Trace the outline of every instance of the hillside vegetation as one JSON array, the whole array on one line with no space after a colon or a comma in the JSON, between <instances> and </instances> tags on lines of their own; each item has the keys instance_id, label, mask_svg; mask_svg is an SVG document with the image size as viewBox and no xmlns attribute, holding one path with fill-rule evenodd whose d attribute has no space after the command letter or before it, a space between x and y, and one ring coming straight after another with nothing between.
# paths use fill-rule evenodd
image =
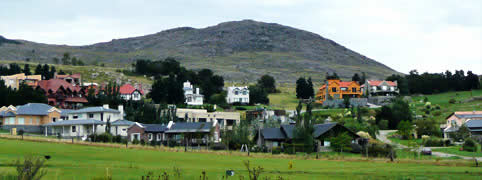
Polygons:
<instances>
[{"instance_id":1,"label":"hillside vegetation","mask_svg":"<svg viewBox=\"0 0 482 180\"><path fill-rule=\"evenodd\" d=\"M121 66L132 63L135 59L149 59L156 60L163 59L169 56L174 57L186 67L192 69L208 68L221 75L228 81L243 82L252 82L264 74L269 74L276 77L277 81L293 83L299 76L311 76L316 81L321 81L327 72L336 72L343 78L349 78L356 72L365 71L369 77L381 79L398 72L376 61L351 50L331 40L313 33L273 23L266 23L249 20L222 23L214 26L198 29L186 27L172 29L149 35L122 39L115 39L109 42L101 43L85 46L49 45L22 40L0 42L0 59L7 60L22 60L29 59L42 62L51 62L54 57L60 58L65 51L89 63L97 63L102 62L112 66Z\"/></svg>"}]
</instances>

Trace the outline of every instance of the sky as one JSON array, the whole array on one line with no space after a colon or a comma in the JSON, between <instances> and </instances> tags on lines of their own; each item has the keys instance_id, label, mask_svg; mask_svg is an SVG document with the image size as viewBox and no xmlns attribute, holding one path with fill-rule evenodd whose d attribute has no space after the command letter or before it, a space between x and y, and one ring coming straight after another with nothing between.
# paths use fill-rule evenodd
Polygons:
<instances>
[{"instance_id":1,"label":"sky","mask_svg":"<svg viewBox=\"0 0 482 180\"><path fill-rule=\"evenodd\" d=\"M335 0L213 0L183 0L169 1L147 0L41 0L1 0L0 5L0 35L10 39L21 39L50 44L85 45L122 38L146 35L172 28L188 26L198 28L213 26L222 22L249 19L265 22L276 23L313 32L366 56L376 60L402 73L415 69L419 72L440 72L458 69L469 70L482 75L482 0L465 0L461 1L447 0Z\"/></svg>"}]
</instances>

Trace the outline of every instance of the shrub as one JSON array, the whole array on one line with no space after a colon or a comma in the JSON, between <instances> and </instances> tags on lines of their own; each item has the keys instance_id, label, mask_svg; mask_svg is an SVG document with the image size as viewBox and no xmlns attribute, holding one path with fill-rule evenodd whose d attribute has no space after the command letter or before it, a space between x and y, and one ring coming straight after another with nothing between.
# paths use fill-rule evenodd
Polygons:
<instances>
[{"instance_id":1,"label":"shrub","mask_svg":"<svg viewBox=\"0 0 482 180\"><path fill-rule=\"evenodd\" d=\"M273 147L272 150L272 154L280 154L282 151L283 150L279 147Z\"/></svg>"},{"instance_id":2,"label":"shrub","mask_svg":"<svg viewBox=\"0 0 482 180\"><path fill-rule=\"evenodd\" d=\"M478 146L477 142L474 142L476 141L470 138L469 138L467 139L466 139L463 145L463 150L466 151L473 152L477 152Z\"/></svg>"},{"instance_id":3,"label":"shrub","mask_svg":"<svg viewBox=\"0 0 482 180\"><path fill-rule=\"evenodd\" d=\"M422 143L426 146L431 147L437 147L450 146L451 144L450 140L448 139L432 138L425 138L427 139L423 139Z\"/></svg>"},{"instance_id":4,"label":"shrub","mask_svg":"<svg viewBox=\"0 0 482 180\"><path fill-rule=\"evenodd\" d=\"M236 110L248 110L244 107L236 106L238 107L235 107Z\"/></svg>"},{"instance_id":5,"label":"shrub","mask_svg":"<svg viewBox=\"0 0 482 180\"><path fill-rule=\"evenodd\" d=\"M440 110L441 109L440 105L436 105L435 108L436 110Z\"/></svg>"},{"instance_id":6,"label":"shrub","mask_svg":"<svg viewBox=\"0 0 482 180\"><path fill-rule=\"evenodd\" d=\"M138 139L134 139L132 142L132 144L139 144L140 143Z\"/></svg>"},{"instance_id":7,"label":"shrub","mask_svg":"<svg viewBox=\"0 0 482 180\"><path fill-rule=\"evenodd\" d=\"M112 140L113 142L118 143L126 143L124 142L123 141L123 140L122 136L118 135L117 135L113 137Z\"/></svg>"},{"instance_id":8,"label":"shrub","mask_svg":"<svg viewBox=\"0 0 482 180\"><path fill-rule=\"evenodd\" d=\"M389 157L391 153L393 153L393 157L396 158L396 152L392 146L388 144L385 144L374 141L370 141L368 145L367 146L368 152L368 156L373 157ZM362 153L365 154L366 154L366 149L362 149Z\"/></svg>"},{"instance_id":9,"label":"shrub","mask_svg":"<svg viewBox=\"0 0 482 180\"><path fill-rule=\"evenodd\" d=\"M150 142L151 147L152 146L156 146L158 144L157 141L153 140L151 141Z\"/></svg>"},{"instance_id":10,"label":"shrub","mask_svg":"<svg viewBox=\"0 0 482 180\"><path fill-rule=\"evenodd\" d=\"M42 179L42 177L46 175L47 171L43 170L40 170L44 167L45 160L42 159L38 157L37 158L29 157L25 157L24 161L22 162L18 159L15 164L17 173L17 179L22 180L38 180Z\"/></svg>"},{"instance_id":11,"label":"shrub","mask_svg":"<svg viewBox=\"0 0 482 180\"><path fill-rule=\"evenodd\" d=\"M144 146L145 144L146 146L146 143L144 139L141 139L140 142L140 144Z\"/></svg>"},{"instance_id":12,"label":"shrub","mask_svg":"<svg viewBox=\"0 0 482 180\"><path fill-rule=\"evenodd\" d=\"M457 101L453 98L452 97L449 101L450 104L455 104L456 102Z\"/></svg>"},{"instance_id":13,"label":"shrub","mask_svg":"<svg viewBox=\"0 0 482 180\"><path fill-rule=\"evenodd\" d=\"M209 148L212 150L226 150L227 148L225 144L221 143L213 143L215 144L211 144Z\"/></svg>"},{"instance_id":14,"label":"shrub","mask_svg":"<svg viewBox=\"0 0 482 180\"><path fill-rule=\"evenodd\" d=\"M440 116L441 115L441 111L436 111L432 114L435 116Z\"/></svg>"},{"instance_id":15,"label":"shrub","mask_svg":"<svg viewBox=\"0 0 482 180\"><path fill-rule=\"evenodd\" d=\"M352 143L351 146L351 151L350 152L354 153L358 153L362 152L362 146L358 145L360 144Z\"/></svg>"}]
</instances>

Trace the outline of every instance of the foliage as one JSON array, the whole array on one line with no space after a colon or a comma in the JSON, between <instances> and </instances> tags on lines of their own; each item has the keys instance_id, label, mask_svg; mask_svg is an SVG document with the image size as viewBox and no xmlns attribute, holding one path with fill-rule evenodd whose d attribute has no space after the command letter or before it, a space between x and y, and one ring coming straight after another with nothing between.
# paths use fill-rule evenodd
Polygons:
<instances>
[{"instance_id":1,"label":"foliage","mask_svg":"<svg viewBox=\"0 0 482 180\"><path fill-rule=\"evenodd\" d=\"M271 76L266 74L266 75L261 76L261 78L257 80L257 85L267 92L268 93L276 93L277 91L274 77Z\"/></svg>"},{"instance_id":2,"label":"foliage","mask_svg":"<svg viewBox=\"0 0 482 180\"><path fill-rule=\"evenodd\" d=\"M369 141L369 142L366 147L367 148L362 148L362 153L364 154L368 154L368 156L373 157L388 157L393 156L393 158L396 158L396 152L394 149L394 147L388 144L384 144L376 141ZM365 151L369 150L368 151L368 152Z\"/></svg>"},{"instance_id":3,"label":"foliage","mask_svg":"<svg viewBox=\"0 0 482 180\"><path fill-rule=\"evenodd\" d=\"M252 85L248 87L250 93L249 94L250 104L255 104L259 103L264 104L269 104L268 92L261 87L257 85Z\"/></svg>"},{"instance_id":4,"label":"foliage","mask_svg":"<svg viewBox=\"0 0 482 180\"><path fill-rule=\"evenodd\" d=\"M422 143L423 143L424 146L431 147L439 147L450 146L451 144L450 140L448 139L444 139L436 138L430 137L432 138L423 139Z\"/></svg>"},{"instance_id":5,"label":"foliage","mask_svg":"<svg viewBox=\"0 0 482 180\"><path fill-rule=\"evenodd\" d=\"M436 136L440 137L442 134L442 133L435 119L431 118L427 118L429 119L419 119L415 121L416 129L415 129L417 133L419 136L424 135L432 136Z\"/></svg>"},{"instance_id":6,"label":"foliage","mask_svg":"<svg viewBox=\"0 0 482 180\"><path fill-rule=\"evenodd\" d=\"M311 76L307 81L304 77L300 77L296 82L296 97L299 99L308 99L314 97L314 93L313 84L311 78Z\"/></svg>"},{"instance_id":7,"label":"foliage","mask_svg":"<svg viewBox=\"0 0 482 180\"><path fill-rule=\"evenodd\" d=\"M411 139L413 130L413 126L411 122L407 121L403 121L399 123L397 128L398 130L398 134L402 136L403 139Z\"/></svg>"},{"instance_id":8,"label":"foliage","mask_svg":"<svg viewBox=\"0 0 482 180\"><path fill-rule=\"evenodd\" d=\"M298 144L303 144L305 147L305 152L309 153L313 152L315 145L314 140L315 140L313 136L314 128L313 124L314 122L312 118L313 117L312 112L312 104L310 103L309 102L306 106L306 111L303 115L300 113L302 108L302 105L301 100L296 110L295 118L296 122L296 126L294 132L294 142Z\"/></svg>"},{"instance_id":9,"label":"foliage","mask_svg":"<svg viewBox=\"0 0 482 180\"><path fill-rule=\"evenodd\" d=\"M468 128L464 123L463 125L459 127L458 131L451 133L450 134L450 135L454 140L461 141L466 139L470 137L470 130Z\"/></svg>"},{"instance_id":10,"label":"foliage","mask_svg":"<svg viewBox=\"0 0 482 180\"><path fill-rule=\"evenodd\" d=\"M348 152L352 150L351 145L352 137L346 132L342 133L341 133L336 136L329 139L331 147L334 151L341 152Z\"/></svg>"},{"instance_id":11,"label":"foliage","mask_svg":"<svg viewBox=\"0 0 482 180\"><path fill-rule=\"evenodd\" d=\"M401 98L397 98L390 106L383 106L379 111L378 109L375 118L376 118L376 122L378 125L380 121L384 120L388 120L388 128L391 129L395 129L401 121L412 121L412 112L411 112L409 104Z\"/></svg>"},{"instance_id":12,"label":"foliage","mask_svg":"<svg viewBox=\"0 0 482 180\"><path fill-rule=\"evenodd\" d=\"M474 140L470 138L467 138L464 143L463 146L462 145L464 151L475 152L476 152L480 151L480 147L479 147L480 145Z\"/></svg>"},{"instance_id":13,"label":"foliage","mask_svg":"<svg viewBox=\"0 0 482 180\"><path fill-rule=\"evenodd\" d=\"M113 136L109 133L104 133L97 135L98 134L93 134L89 135L89 139L93 142L102 142L106 143L113 142Z\"/></svg>"},{"instance_id":14,"label":"foliage","mask_svg":"<svg viewBox=\"0 0 482 180\"><path fill-rule=\"evenodd\" d=\"M260 178L261 173L265 172L264 171L264 168L260 166L256 167L251 167L250 161L248 160L247 160L243 162L247 170L249 175L249 179L252 180L259 180Z\"/></svg>"},{"instance_id":15,"label":"foliage","mask_svg":"<svg viewBox=\"0 0 482 180\"><path fill-rule=\"evenodd\" d=\"M39 157L34 157L28 156L24 158L23 163L19 160L17 160L15 164L17 173L17 179L20 180L39 180L48 173L47 172L47 171L41 169L45 166L45 160L44 160Z\"/></svg>"},{"instance_id":16,"label":"foliage","mask_svg":"<svg viewBox=\"0 0 482 180\"><path fill-rule=\"evenodd\" d=\"M42 90L36 90L29 86L23 83L20 86L18 90L14 90L8 87L6 87L3 80L0 80L0 106L4 106L13 105L13 106L22 105L29 103L47 103L47 98L43 92Z\"/></svg>"},{"instance_id":17,"label":"foliage","mask_svg":"<svg viewBox=\"0 0 482 180\"><path fill-rule=\"evenodd\" d=\"M180 76L175 76L174 74L170 74L167 78L161 77L160 77L154 81L151 92L146 96L149 97L156 103L179 104L180 104L184 103L184 99L183 82L180 78Z\"/></svg>"}]
</instances>

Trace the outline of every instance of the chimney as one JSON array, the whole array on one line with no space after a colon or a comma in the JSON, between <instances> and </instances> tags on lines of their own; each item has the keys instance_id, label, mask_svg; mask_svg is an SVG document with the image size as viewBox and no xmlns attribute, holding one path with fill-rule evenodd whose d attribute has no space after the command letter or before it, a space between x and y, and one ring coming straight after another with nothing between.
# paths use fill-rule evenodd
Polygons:
<instances>
[{"instance_id":1,"label":"chimney","mask_svg":"<svg viewBox=\"0 0 482 180\"><path fill-rule=\"evenodd\" d=\"M168 129L171 129L172 125L174 125L174 122L173 121L169 121L168 125L167 126Z\"/></svg>"},{"instance_id":2,"label":"chimney","mask_svg":"<svg viewBox=\"0 0 482 180\"><path fill-rule=\"evenodd\" d=\"M118 107L118 111L120 111L120 119L124 119L124 110L123 105L119 105Z\"/></svg>"},{"instance_id":3,"label":"chimney","mask_svg":"<svg viewBox=\"0 0 482 180\"><path fill-rule=\"evenodd\" d=\"M109 105L108 104L104 104L103 107L105 109L109 109Z\"/></svg>"},{"instance_id":4,"label":"chimney","mask_svg":"<svg viewBox=\"0 0 482 180\"><path fill-rule=\"evenodd\" d=\"M196 88L196 94L200 95L199 94L199 88Z\"/></svg>"}]
</instances>

